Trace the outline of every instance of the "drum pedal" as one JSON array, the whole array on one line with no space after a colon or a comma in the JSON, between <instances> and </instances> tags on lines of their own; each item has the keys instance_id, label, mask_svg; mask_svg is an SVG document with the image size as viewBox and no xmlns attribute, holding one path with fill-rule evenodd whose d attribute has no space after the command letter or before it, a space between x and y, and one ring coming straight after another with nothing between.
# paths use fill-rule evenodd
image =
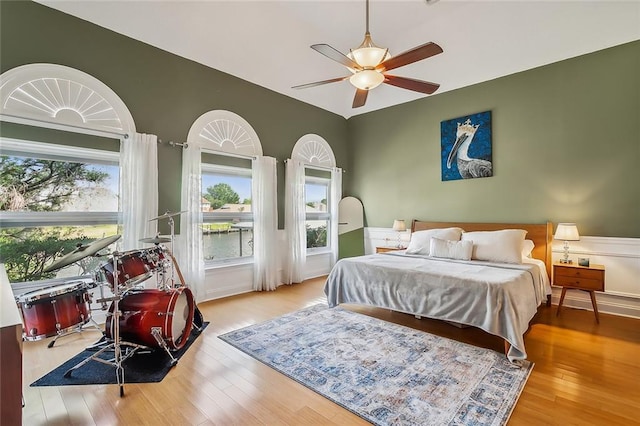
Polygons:
<instances>
[{"instance_id":1,"label":"drum pedal","mask_svg":"<svg viewBox=\"0 0 640 426\"><path fill-rule=\"evenodd\" d=\"M155 339L159 346L164 349L171 359L170 365L172 366L176 365L178 361L171 353L166 343L162 337L162 327L151 327L151 334Z\"/></svg>"},{"instance_id":2,"label":"drum pedal","mask_svg":"<svg viewBox=\"0 0 640 426\"><path fill-rule=\"evenodd\" d=\"M198 334L202 333L203 330L204 320L203 316L197 305L194 307L193 326L193 331L194 331Z\"/></svg>"}]
</instances>

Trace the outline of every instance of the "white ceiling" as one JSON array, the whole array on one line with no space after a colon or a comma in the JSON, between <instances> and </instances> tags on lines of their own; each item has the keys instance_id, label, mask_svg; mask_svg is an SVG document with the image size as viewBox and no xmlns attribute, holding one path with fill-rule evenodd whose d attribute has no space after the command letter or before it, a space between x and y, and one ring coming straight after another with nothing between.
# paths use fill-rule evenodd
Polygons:
<instances>
[{"instance_id":1,"label":"white ceiling","mask_svg":"<svg viewBox=\"0 0 640 426\"><path fill-rule=\"evenodd\" d=\"M308 47L317 43L327 43L344 53L360 44L365 32L365 0L315 1L298 0L280 1L186 1L38 0L41 3L157 47L348 118L355 115L418 99L425 95L383 84L371 92L364 107L351 109L355 89L346 81L300 90L290 88L296 85L348 75L347 69ZM440 83L441 87L434 95L635 40L640 39L640 1L597 1L482 1L441 0L429 6L424 0L370 0L370 30L375 43L395 55L428 41L437 42L444 50L443 54L394 70L393 74Z\"/></svg>"}]
</instances>

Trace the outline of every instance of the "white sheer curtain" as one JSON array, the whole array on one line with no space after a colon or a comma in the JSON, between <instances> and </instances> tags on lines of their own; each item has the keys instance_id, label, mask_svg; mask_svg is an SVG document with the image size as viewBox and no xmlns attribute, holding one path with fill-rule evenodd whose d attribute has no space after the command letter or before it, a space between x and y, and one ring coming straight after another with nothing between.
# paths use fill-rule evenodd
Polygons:
<instances>
[{"instance_id":1,"label":"white sheer curtain","mask_svg":"<svg viewBox=\"0 0 640 426\"><path fill-rule=\"evenodd\" d=\"M338 209L339 203L342 197L342 169L333 167L331 170L330 203L330 228L329 239L331 246L331 267L338 261L339 241L338 237L339 215L339 211Z\"/></svg>"},{"instance_id":2,"label":"white sheer curtain","mask_svg":"<svg viewBox=\"0 0 640 426\"><path fill-rule=\"evenodd\" d=\"M303 273L306 260L306 234L305 191L305 170L304 165L301 161L289 159L286 163L285 186L285 227L287 234L287 249L285 263L284 279L287 284L302 282L304 278Z\"/></svg>"},{"instance_id":3,"label":"white sheer curtain","mask_svg":"<svg viewBox=\"0 0 640 426\"><path fill-rule=\"evenodd\" d=\"M254 280L253 287L255 291L275 290L278 284L277 269L278 252L277 247L277 204L276 160L272 157L260 156L252 161L252 198L253 226Z\"/></svg>"},{"instance_id":4,"label":"white sheer curtain","mask_svg":"<svg viewBox=\"0 0 640 426\"><path fill-rule=\"evenodd\" d=\"M179 263L187 285L192 291L197 302L205 296L204 285L204 264L202 244L202 231L200 226L202 222L201 201L201 149L197 144L190 142L188 148L183 149L181 209L187 212L180 216L180 232L178 250L175 255Z\"/></svg>"},{"instance_id":5,"label":"white sheer curtain","mask_svg":"<svg viewBox=\"0 0 640 426\"><path fill-rule=\"evenodd\" d=\"M132 137L122 140L121 147L121 156L120 167L121 171L120 184L122 215L121 223L123 230L122 251L135 249L142 246L138 239L155 235L157 230L157 221L148 221L158 214L158 175L157 152L157 135L133 133Z\"/></svg>"}]
</instances>

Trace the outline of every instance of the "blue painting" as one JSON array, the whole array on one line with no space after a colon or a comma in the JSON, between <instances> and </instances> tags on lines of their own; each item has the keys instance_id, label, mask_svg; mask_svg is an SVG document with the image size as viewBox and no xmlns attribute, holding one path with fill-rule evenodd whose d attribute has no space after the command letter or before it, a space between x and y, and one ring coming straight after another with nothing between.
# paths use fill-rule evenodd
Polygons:
<instances>
[{"instance_id":1,"label":"blue painting","mask_svg":"<svg viewBox=\"0 0 640 426\"><path fill-rule=\"evenodd\" d=\"M492 144L491 111L486 111L441 122L441 161L442 181L488 177L493 176L492 159Z\"/></svg>"}]
</instances>

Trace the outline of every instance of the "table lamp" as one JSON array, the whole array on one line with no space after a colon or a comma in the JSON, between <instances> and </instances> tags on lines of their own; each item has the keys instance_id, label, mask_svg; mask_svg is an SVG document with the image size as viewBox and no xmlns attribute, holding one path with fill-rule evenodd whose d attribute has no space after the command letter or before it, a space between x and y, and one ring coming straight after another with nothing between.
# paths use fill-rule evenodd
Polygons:
<instances>
[{"instance_id":1,"label":"table lamp","mask_svg":"<svg viewBox=\"0 0 640 426\"><path fill-rule=\"evenodd\" d=\"M401 237L400 232L405 232L406 230L406 225L404 220L394 220L393 226L392 229L397 232L398 232L397 237L397 248L403 248L403 246L401 242Z\"/></svg>"},{"instance_id":2,"label":"table lamp","mask_svg":"<svg viewBox=\"0 0 640 426\"><path fill-rule=\"evenodd\" d=\"M562 259L560 259L560 263L568 264L573 262L568 258L569 246L569 241L579 241L580 238L577 227L575 223L559 223L555 232L554 239L564 241L564 255Z\"/></svg>"}]
</instances>

